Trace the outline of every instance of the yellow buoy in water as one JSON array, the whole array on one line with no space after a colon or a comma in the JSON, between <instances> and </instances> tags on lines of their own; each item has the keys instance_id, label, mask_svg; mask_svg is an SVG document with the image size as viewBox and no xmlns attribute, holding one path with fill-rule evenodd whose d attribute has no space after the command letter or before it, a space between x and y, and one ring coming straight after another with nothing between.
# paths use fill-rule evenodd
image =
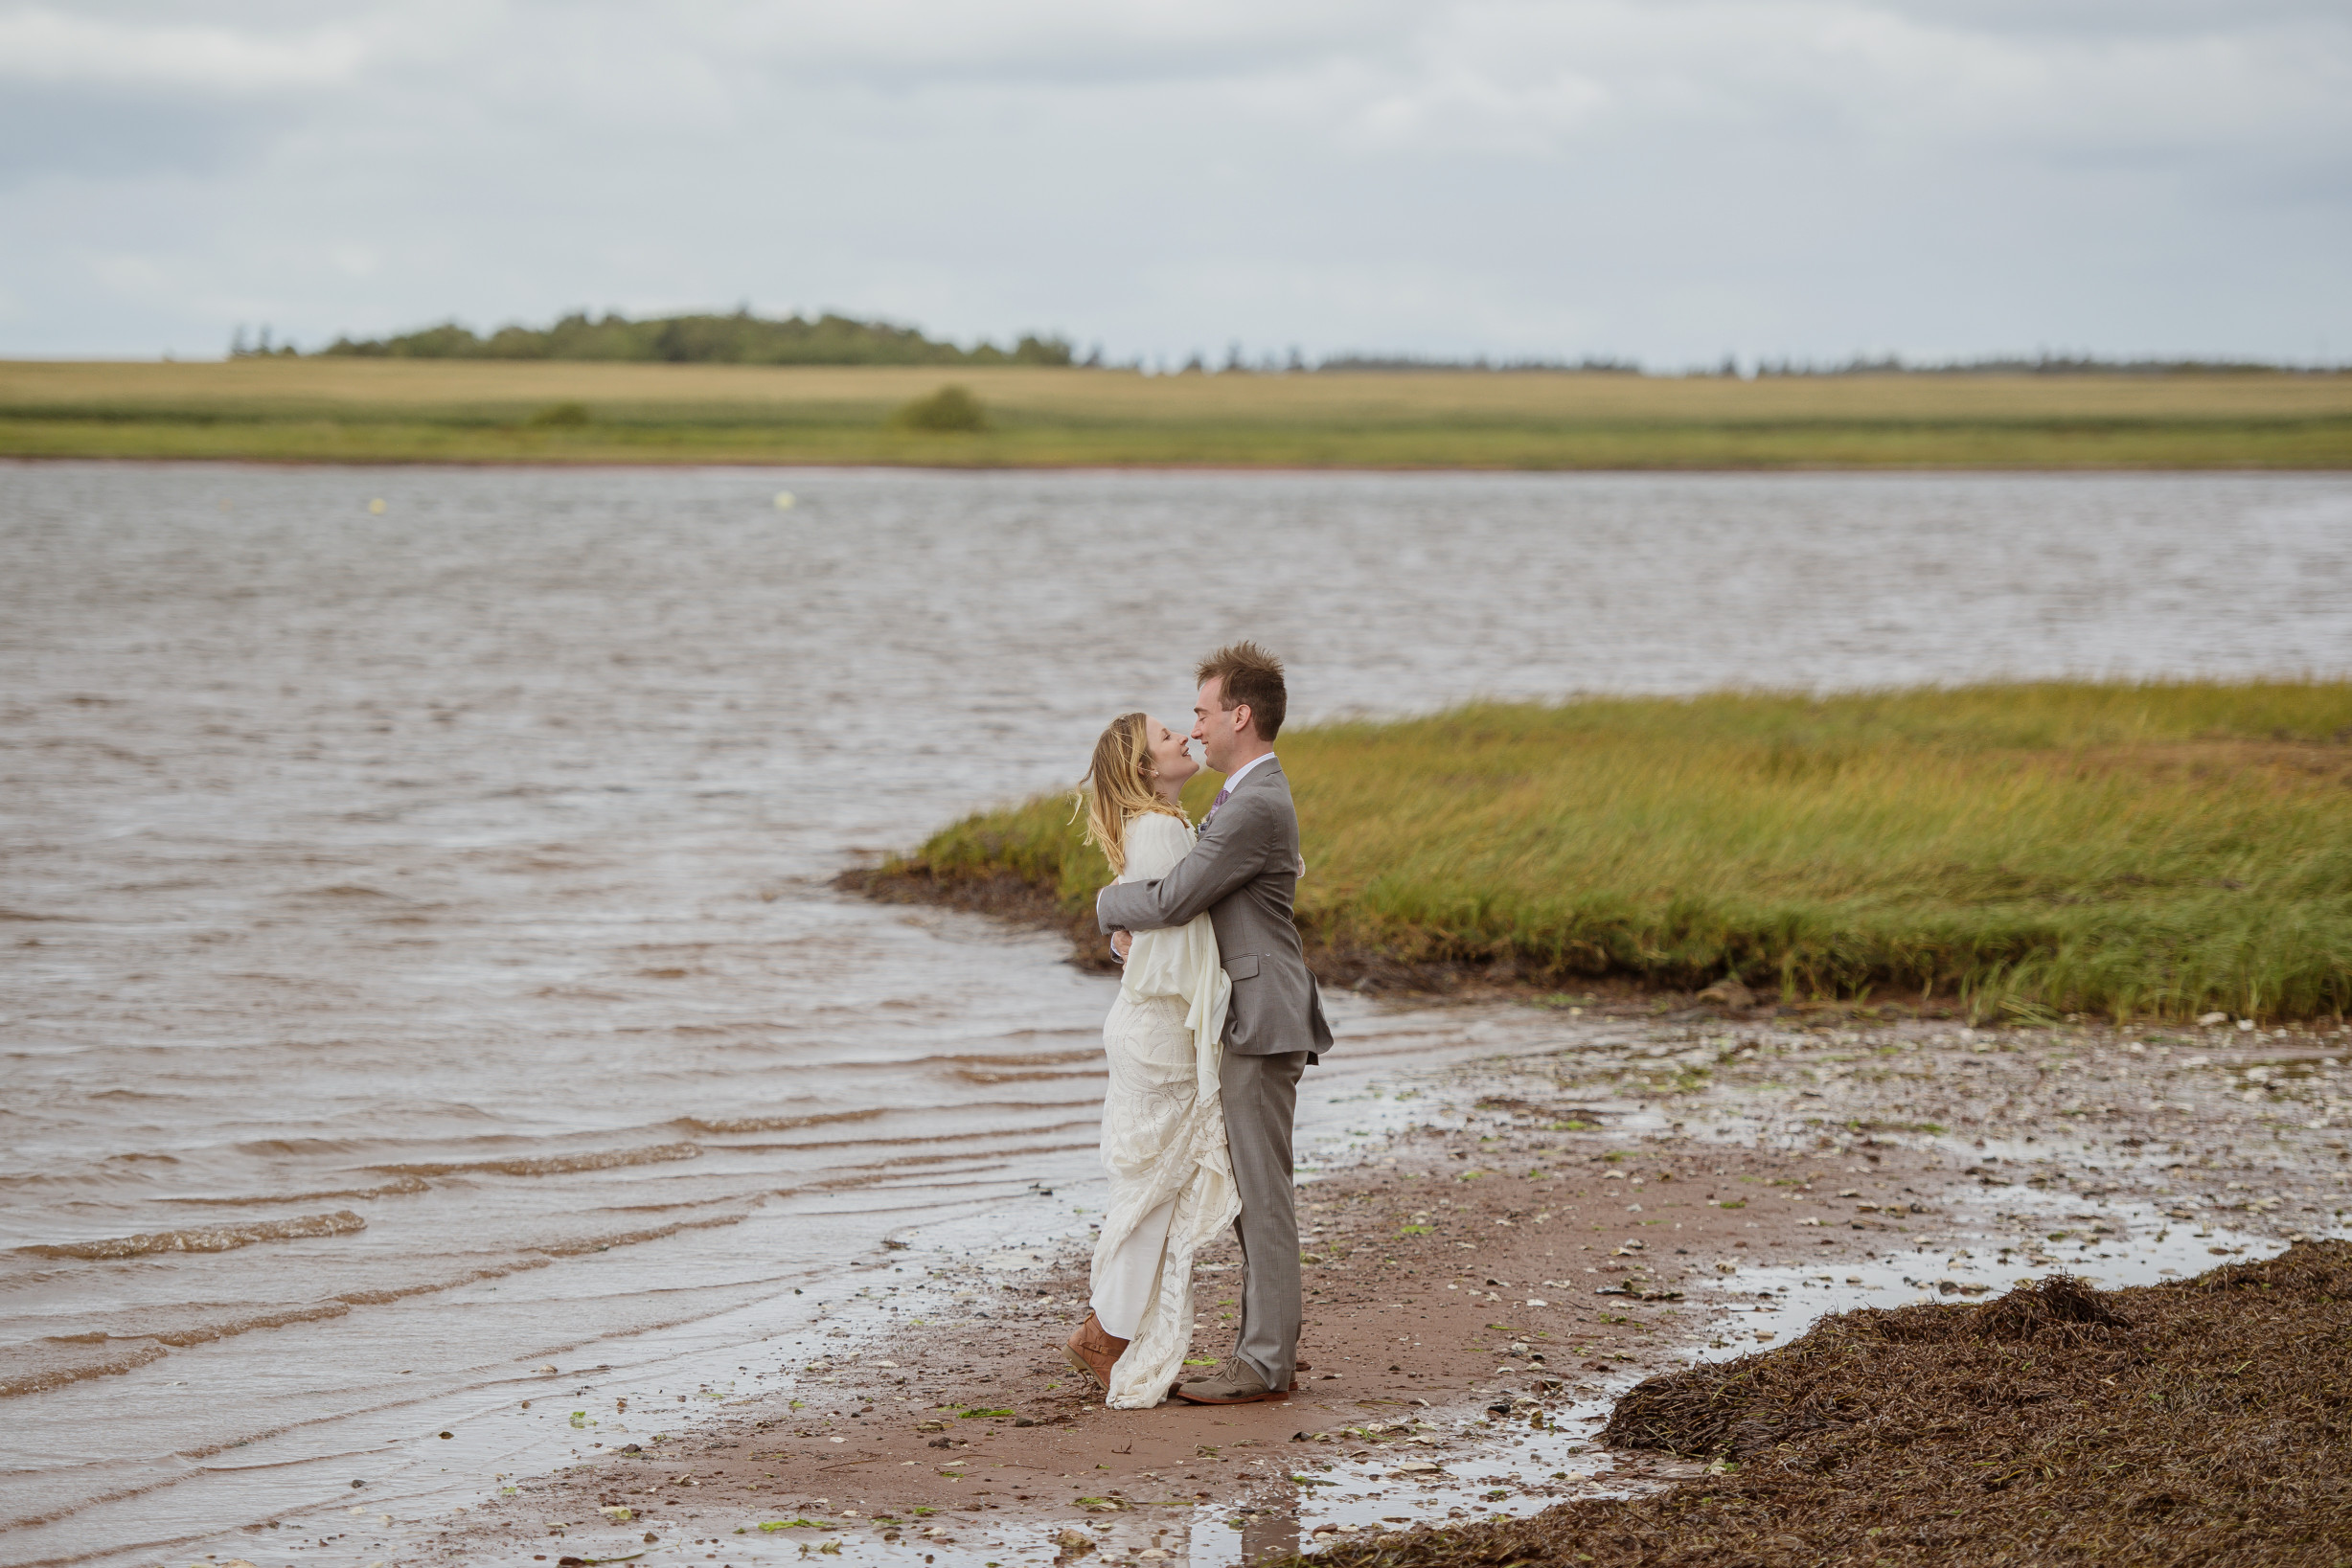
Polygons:
<instances>
[{"instance_id":1,"label":"yellow buoy in water","mask_svg":"<svg viewBox=\"0 0 2352 1568\"><path fill-rule=\"evenodd\" d=\"M387 510L387 502L380 498L371 499L367 509L372 514L382 515Z\"/></svg>"},{"instance_id":2,"label":"yellow buoy in water","mask_svg":"<svg viewBox=\"0 0 2352 1568\"><path fill-rule=\"evenodd\" d=\"M789 490L779 490L773 498L773 507L779 511L788 510L795 505L795 496Z\"/></svg>"}]
</instances>

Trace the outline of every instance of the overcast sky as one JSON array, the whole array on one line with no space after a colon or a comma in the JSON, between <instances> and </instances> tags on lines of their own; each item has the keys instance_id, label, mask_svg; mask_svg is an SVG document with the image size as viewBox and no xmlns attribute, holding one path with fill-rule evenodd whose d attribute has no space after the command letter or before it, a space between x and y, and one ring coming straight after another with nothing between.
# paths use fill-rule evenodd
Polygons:
<instances>
[{"instance_id":1,"label":"overcast sky","mask_svg":"<svg viewBox=\"0 0 2352 1568\"><path fill-rule=\"evenodd\" d=\"M674 0L670 3L271 0L12 6L0 0L0 354L217 355L240 322L308 345L455 318L481 328L583 308L645 313L711 307L881 315L963 340L1055 330L1116 357L1362 350L1509 356L1628 355L1657 366L1753 357L1971 356L2017 350L2352 359L2352 5L2343 0L1783 0L1408 4L1381 0Z\"/></svg>"}]
</instances>

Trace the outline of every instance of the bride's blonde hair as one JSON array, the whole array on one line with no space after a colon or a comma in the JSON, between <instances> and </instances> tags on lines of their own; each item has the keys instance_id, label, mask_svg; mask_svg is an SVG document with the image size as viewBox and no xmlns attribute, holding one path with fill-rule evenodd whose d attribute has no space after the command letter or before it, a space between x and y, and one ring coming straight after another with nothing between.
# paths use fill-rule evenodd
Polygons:
<instances>
[{"instance_id":1,"label":"bride's blonde hair","mask_svg":"<svg viewBox=\"0 0 2352 1568\"><path fill-rule=\"evenodd\" d=\"M1182 811L1155 793L1145 713L1121 714L1109 723L1096 743L1090 767L1078 791L1088 820L1085 840L1103 849L1114 876L1125 872L1124 829L1128 818L1146 813L1168 814L1189 822Z\"/></svg>"}]
</instances>

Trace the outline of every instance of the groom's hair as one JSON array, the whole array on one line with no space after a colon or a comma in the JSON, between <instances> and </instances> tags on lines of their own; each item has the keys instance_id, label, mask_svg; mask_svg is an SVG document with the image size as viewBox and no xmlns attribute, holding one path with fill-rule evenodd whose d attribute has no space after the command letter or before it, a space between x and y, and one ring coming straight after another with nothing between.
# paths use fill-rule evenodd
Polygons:
<instances>
[{"instance_id":1,"label":"groom's hair","mask_svg":"<svg viewBox=\"0 0 2352 1568\"><path fill-rule=\"evenodd\" d=\"M1218 679L1224 711L1245 705L1251 710L1253 727L1262 740L1273 742L1284 721L1287 698L1282 661L1254 643L1244 640L1220 648L1201 661L1196 672L1196 684L1203 684L1213 678Z\"/></svg>"}]
</instances>

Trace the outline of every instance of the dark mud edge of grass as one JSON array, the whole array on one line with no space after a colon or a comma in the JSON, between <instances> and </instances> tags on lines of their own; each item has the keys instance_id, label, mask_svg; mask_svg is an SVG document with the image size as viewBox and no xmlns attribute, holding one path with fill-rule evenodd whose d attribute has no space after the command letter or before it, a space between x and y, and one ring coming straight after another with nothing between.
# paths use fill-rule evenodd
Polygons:
<instances>
[{"instance_id":1,"label":"dark mud edge of grass","mask_svg":"<svg viewBox=\"0 0 2352 1568\"><path fill-rule=\"evenodd\" d=\"M1709 1473L1633 1499L1565 1502L1523 1521L1396 1534L1286 1560L1330 1568L1516 1568L1553 1564L1809 1565L1830 1563L2345 1564L2352 1553L2352 1241L2300 1243L2269 1261L2229 1264L2184 1282L2104 1292L2060 1274L1978 1306L1924 1305L1836 1314L1782 1349L1651 1377L1620 1398L1601 1442L1710 1462Z\"/></svg>"},{"instance_id":2,"label":"dark mud edge of grass","mask_svg":"<svg viewBox=\"0 0 2352 1568\"><path fill-rule=\"evenodd\" d=\"M1789 1017L1953 1018L1964 1011L1947 1003L1920 1004L1886 987L1842 1000L1783 1002L1745 990L1690 992L1627 975L1579 977L1574 991L1564 991L1559 978L1529 975L1510 962L1412 961L1359 943L1330 941L1312 929L1301 932L1309 966L1322 988L1425 1001L1524 1001L1593 1013L1665 1018L1730 1013L1749 1018ZM1090 918L1070 918L1051 890L1010 872L944 877L917 860L897 860L841 871L831 881L833 888L882 902L948 907L1069 938L1069 963L1085 972L1110 974L1119 968Z\"/></svg>"}]
</instances>

